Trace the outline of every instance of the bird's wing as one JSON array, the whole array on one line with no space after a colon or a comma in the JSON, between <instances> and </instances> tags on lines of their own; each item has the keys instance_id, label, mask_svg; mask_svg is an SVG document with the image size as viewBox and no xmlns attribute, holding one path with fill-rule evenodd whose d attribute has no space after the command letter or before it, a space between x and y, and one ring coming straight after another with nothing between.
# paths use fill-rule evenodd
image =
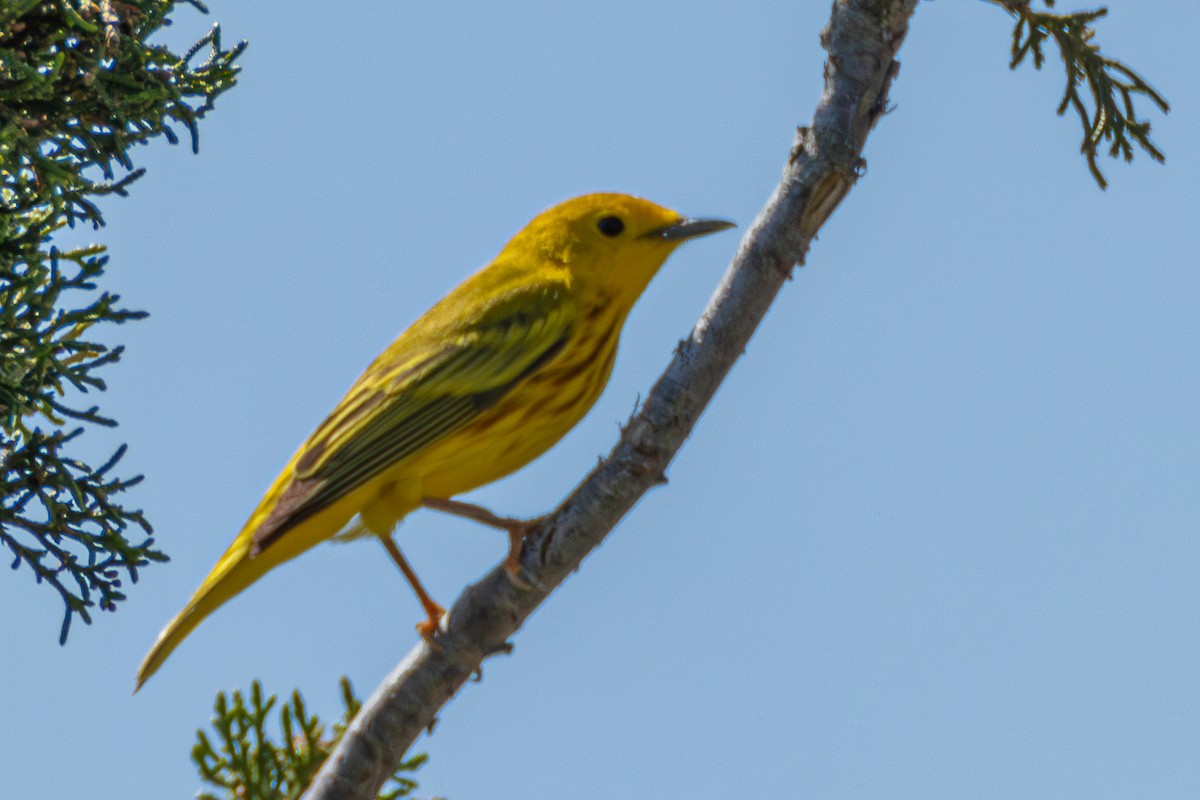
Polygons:
<instances>
[{"instance_id":1,"label":"bird's wing","mask_svg":"<svg viewBox=\"0 0 1200 800\"><path fill-rule=\"evenodd\" d=\"M403 336L376 360L301 449L292 465L292 477L253 536L253 552L261 551L306 517L326 507L423 448L453 433L496 402L527 376L558 354L567 341L573 319L571 298L558 287L539 287L508 292L484 308L475 318L451 331L431 331L427 336Z\"/></svg>"}]
</instances>

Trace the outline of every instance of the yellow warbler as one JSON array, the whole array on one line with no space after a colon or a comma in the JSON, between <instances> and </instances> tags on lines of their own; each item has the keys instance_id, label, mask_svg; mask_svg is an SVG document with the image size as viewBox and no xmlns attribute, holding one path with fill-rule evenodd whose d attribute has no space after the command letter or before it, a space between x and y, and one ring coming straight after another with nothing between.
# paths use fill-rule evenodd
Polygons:
<instances>
[{"instance_id":1,"label":"yellow warbler","mask_svg":"<svg viewBox=\"0 0 1200 800\"><path fill-rule=\"evenodd\" d=\"M524 524L450 498L510 474L544 452L580 421L602 392L613 367L619 335L629 311L668 256L682 241L733 226L721 220L690 219L645 200L621 194L592 194L566 201L538 215L489 263L425 313L375 360L291 460L185 608L165 627L137 672L140 687L202 619L274 567L344 530L357 514L360 521L341 536L377 535L416 591L429 619L417 627L426 636L433 635L443 611L426 593L390 537L397 522L422 505L467 516L509 530L513 541L507 566L517 567Z\"/></svg>"}]
</instances>

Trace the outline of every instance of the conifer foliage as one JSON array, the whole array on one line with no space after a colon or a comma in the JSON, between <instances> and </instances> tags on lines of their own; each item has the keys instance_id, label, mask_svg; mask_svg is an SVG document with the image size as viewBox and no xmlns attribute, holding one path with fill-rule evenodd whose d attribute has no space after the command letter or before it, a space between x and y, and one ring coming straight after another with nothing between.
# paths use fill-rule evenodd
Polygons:
<instances>
[{"instance_id":1,"label":"conifer foliage","mask_svg":"<svg viewBox=\"0 0 1200 800\"><path fill-rule=\"evenodd\" d=\"M219 693L214 704L211 734L200 729L191 755L207 788L196 796L201 800L299 800L303 792L351 723L361 706L348 679L343 676L340 685L344 709L341 719L329 726L309 712L301 694L297 691L278 709L277 726L271 724L277 701L276 695L265 696L260 683L254 680L247 695L235 689L231 694ZM409 775L427 760L423 753L407 759L397 766L377 800L398 800L411 795L418 785Z\"/></svg>"},{"instance_id":2,"label":"conifer foliage","mask_svg":"<svg viewBox=\"0 0 1200 800\"><path fill-rule=\"evenodd\" d=\"M1095 23L1108 15L1108 8L1066 13L1054 13L1055 0L1041 0L1048 10L1034 10L1030 0L991 0L1007 10L1016 20L1012 35L1011 68L1015 69L1030 56L1035 68L1040 70L1046 62L1045 45L1049 40L1057 47L1065 72L1065 89L1057 111L1060 116L1074 110L1082 128L1081 152L1094 179L1102 189L1108 184L1097 162L1106 143L1109 157L1132 161L1138 148L1159 163L1166 157L1150 138L1151 125L1135 107L1137 97L1147 99L1163 113L1169 112L1169 103L1141 75L1120 61L1105 55L1095 41Z\"/></svg>"},{"instance_id":3,"label":"conifer foliage","mask_svg":"<svg viewBox=\"0 0 1200 800\"><path fill-rule=\"evenodd\" d=\"M100 343L101 326L138 319L145 314L122 307L116 294L100 288L109 259L102 244L60 251L55 245L55 233L81 223L98 230L104 223L97 201L107 194L124 195L141 173L129 155L134 146L161 137L174 144L182 134L198 149L198 121L212 108L217 97L235 84L244 43L225 49L217 26L181 55L148 40L169 23L175 0L8 0L0 5L0 426L0 546L10 551L13 569L30 571L38 583L54 587L66 606L59 639L65 643L73 617L90 623L93 608L110 611L125 597L123 581L136 582L141 567L167 558L154 545L150 526L141 511L126 506L122 494L140 478L116 475L124 446L96 467L77 456L77 439L90 425L115 426L86 395L104 389L104 367L120 358L121 349ZM187 4L204 13L201 2Z\"/></svg>"}]
</instances>

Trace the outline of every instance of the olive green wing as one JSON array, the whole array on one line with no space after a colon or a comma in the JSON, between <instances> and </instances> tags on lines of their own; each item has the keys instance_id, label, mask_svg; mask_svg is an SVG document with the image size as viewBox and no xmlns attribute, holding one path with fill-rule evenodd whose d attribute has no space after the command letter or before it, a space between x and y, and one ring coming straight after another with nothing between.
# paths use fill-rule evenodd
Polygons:
<instances>
[{"instance_id":1,"label":"olive green wing","mask_svg":"<svg viewBox=\"0 0 1200 800\"><path fill-rule=\"evenodd\" d=\"M417 324L376 360L303 447L292 464L293 477L253 536L253 553L261 551L306 517L328 506L405 459L458 430L494 404L520 382L556 356L566 344L574 317L571 297L558 286L509 292L483 308L477 319L452 327Z\"/></svg>"}]
</instances>

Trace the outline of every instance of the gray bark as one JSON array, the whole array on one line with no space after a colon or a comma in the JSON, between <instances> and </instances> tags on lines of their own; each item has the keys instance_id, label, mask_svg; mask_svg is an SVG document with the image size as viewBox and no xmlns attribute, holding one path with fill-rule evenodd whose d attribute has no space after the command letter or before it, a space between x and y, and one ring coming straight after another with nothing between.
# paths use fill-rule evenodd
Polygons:
<instances>
[{"instance_id":1,"label":"gray bark","mask_svg":"<svg viewBox=\"0 0 1200 800\"><path fill-rule=\"evenodd\" d=\"M780 182L747 233L714 296L612 451L527 538L521 564L526 585L513 580L500 566L463 591L451 608L438 648L421 642L394 670L368 700L304 796L305 800L372 800L420 733L433 725L441 708L491 655L510 651L509 638L648 490L665 481L664 472L747 343L794 267L803 262L811 241L862 172L861 154L869 132L887 106L889 87L899 68L895 58L918 0L835 0L831 19L820 40L827 51L824 89L810 127L799 129Z\"/></svg>"}]
</instances>

